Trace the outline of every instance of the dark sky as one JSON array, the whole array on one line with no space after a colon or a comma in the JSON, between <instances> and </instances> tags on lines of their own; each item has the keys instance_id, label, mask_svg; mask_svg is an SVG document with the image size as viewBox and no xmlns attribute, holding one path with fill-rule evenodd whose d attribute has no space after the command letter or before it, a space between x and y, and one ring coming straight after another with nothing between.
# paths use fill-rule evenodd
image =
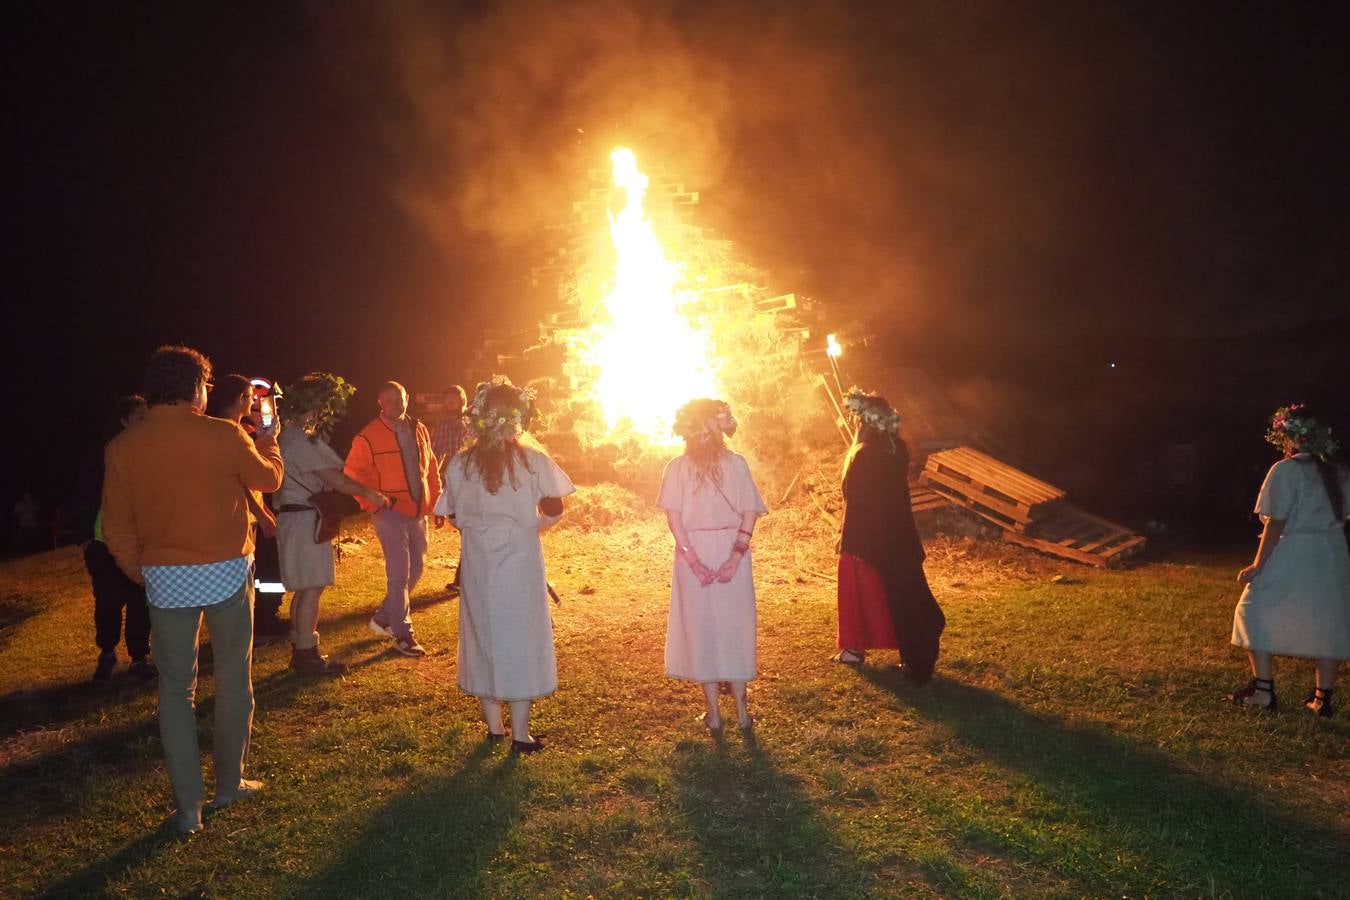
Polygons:
<instances>
[{"instance_id":1,"label":"dark sky","mask_svg":"<svg viewBox=\"0 0 1350 900\"><path fill-rule=\"evenodd\" d=\"M524 276L549 246L544 227L565 218L586 169L603 167L611 145L624 142L703 192L702 214L781 290L808 293L843 319L928 346L1060 347L1073 335L1203 336L1282 326L1344 313L1350 282L1349 47L1346 7L1328 3L533 3L303 3L211 4L47 2L5 6L9 202L13 262L7 273L11 384L56 406L72 435L112 395L136 388L146 352L166 340L199 346L223 369L290 377L319 367L365 384L391 376L427 390L470 376L461 363L483 335L530 319ZM7 484L41 452L30 447L10 460Z\"/></svg>"}]
</instances>

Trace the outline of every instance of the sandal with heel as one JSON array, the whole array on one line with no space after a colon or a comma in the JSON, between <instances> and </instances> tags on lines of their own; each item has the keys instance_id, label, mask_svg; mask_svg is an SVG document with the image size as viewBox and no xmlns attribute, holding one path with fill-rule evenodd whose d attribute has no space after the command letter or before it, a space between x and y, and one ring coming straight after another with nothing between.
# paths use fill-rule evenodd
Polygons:
<instances>
[{"instance_id":1,"label":"sandal with heel","mask_svg":"<svg viewBox=\"0 0 1350 900\"><path fill-rule=\"evenodd\" d=\"M1252 678L1246 686L1226 695L1227 701L1236 706L1247 708L1253 708L1267 712L1276 712L1278 708L1278 700L1274 688L1274 679ZM1266 705L1248 701L1260 692L1268 693L1271 701Z\"/></svg>"},{"instance_id":2,"label":"sandal with heel","mask_svg":"<svg viewBox=\"0 0 1350 900\"><path fill-rule=\"evenodd\" d=\"M1304 702L1304 707L1311 711L1318 717L1329 718L1334 715L1335 709L1332 703L1333 689L1316 687L1309 693Z\"/></svg>"}]
</instances>

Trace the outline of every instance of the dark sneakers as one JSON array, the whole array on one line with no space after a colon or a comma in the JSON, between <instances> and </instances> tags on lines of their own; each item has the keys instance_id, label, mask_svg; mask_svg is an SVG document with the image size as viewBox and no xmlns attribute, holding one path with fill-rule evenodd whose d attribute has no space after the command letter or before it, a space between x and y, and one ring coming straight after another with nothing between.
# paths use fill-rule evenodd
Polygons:
<instances>
[{"instance_id":1,"label":"dark sneakers","mask_svg":"<svg viewBox=\"0 0 1350 900\"><path fill-rule=\"evenodd\" d=\"M343 675L346 670L346 666L340 662L330 661L328 657L320 654L318 648L314 647L302 650L294 647L289 668L296 674L335 677Z\"/></svg>"},{"instance_id":2,"label":"dark sneakers","mask_svg":"<svg viewBox=\"0 0 1350 900\"><path fill-rule=\"evenodd\" d=\"M142 657L132 661L128 669L128 675L144 681L148 681L157 678L158 674L157 668L146 657Z\"/></svg>"},{"instance_id":3,"label":"dark sneakers","mask_svg":"<svg viewBox=\"0 0 1350 900\"><path fill-rule=\"evenodd\" d=\"M110 681L117 663L117 657L115 652L111 651L106 651L100 653L92 680L98 682Z\"/></svg>"}]
</instances>

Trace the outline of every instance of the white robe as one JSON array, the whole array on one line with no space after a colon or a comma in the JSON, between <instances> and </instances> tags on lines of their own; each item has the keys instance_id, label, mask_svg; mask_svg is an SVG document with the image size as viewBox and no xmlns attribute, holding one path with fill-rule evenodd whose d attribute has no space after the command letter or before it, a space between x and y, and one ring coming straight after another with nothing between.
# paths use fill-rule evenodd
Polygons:
<instances>
[{"instance_id":1,"label":"white robe","mask_svg":"<svg viewBox=\"0 0 1350 900\"><path fill-rule=\"evenodd\" d=\"M504 701L535 699L552 694L557 688L556 663L540 534L541 516L537 506L543 497L564 497L576 491L568 476L544 452L525 446L527 467L516 465L517 488L506 474L496 494L490 494L463 452L447 465L444 489L434 509L437 515L452 516L461 534L461 560L460 631L458 647L458 686L470 695Z\"/></svg>"},{"instance_id":2,"label":"white robe","mask_svg":"<svg viewBox=\"0 0 1350 900\"><path fill-rule=\"evenodd\" d=\"M1297 457L1277 462L1268 473L1259 495L1255 511L1264 519L1280 519L1286 523L1280 538L1260 573L1247 585L1235 610L1231 643L1237 647L1279 655L1319 659L1350 659L1350 559L1342 521L1337 520L1316 465L1310 459ZM1342 469L1342 490L1350 513L1350 476Z\"/></svg>"},{"instance_id":3,"label":"white robe","mask_svg":"<svg viewBox=\"0 0 1350 900\"><path fill-rule=\"evenodd\" d=\"M668 676L697 682L750 681L756 674L756 615L751 553L746 554L731 581L703 586L690 567L675 553L665 657ZM743 456L726 450L721 458L721 486L698 480L693 463L684 454L671 461L664 471L658 501L660 508L678 513L693 551L704 564L716 571L729 557L745 512L764 514L766 510Z\"/></svg>"}]
</instances>

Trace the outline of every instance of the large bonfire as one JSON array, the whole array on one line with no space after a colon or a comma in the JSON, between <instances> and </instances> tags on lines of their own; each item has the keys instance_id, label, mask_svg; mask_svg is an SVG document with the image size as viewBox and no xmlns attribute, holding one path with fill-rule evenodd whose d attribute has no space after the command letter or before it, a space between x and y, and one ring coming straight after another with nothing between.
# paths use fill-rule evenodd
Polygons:
<instances>
[{"instance_id":1,"label":"large bonfire","mask_svg":"<svg viewBox=\"0 0 1350 900\"><path fill-rule=\"evenodd\" d=\"M718 396L717 359L710 327L693 319L698 293L692 289L681 266L669 259L644 208L649 178L639 170L634 154L624 147L612 153L614 183L623 192L623 207L610 216L610 233L615 253L613 284L600 305L596 323L577 345L581 361L596 372L592 390L610 434L630 433L655 444L669 444L674 410L690 398Z\"/></svg>"},{"instance_id":2,"label":"large bonfire","mask_svg":"<svg viewBox=\"0 0 1350 900\"><path fill-rule=\"evenodd\" d=\"M648 481L677 442L670 429L676 409L690 398L718 397L730 400L742 425L737 447L782 469L794 467L811 442L802 440L809 425L830 438L828 407L816 372L803 362L803 341L816 338L795 315L801 311L793 295L775 296L760 285L760 275L733 258L729 243L680 218L667 192L654 198L652 181L629 149L619 147L612 152L612 184L606 193L608 232L582 236L586 250L559 283L560 297L571 310L566 327L546 328L546 337L566 347L560 426L573 433L590 459L610 459L612 471L596 473L626 481Z\"/></svg>"}]
</instances>

